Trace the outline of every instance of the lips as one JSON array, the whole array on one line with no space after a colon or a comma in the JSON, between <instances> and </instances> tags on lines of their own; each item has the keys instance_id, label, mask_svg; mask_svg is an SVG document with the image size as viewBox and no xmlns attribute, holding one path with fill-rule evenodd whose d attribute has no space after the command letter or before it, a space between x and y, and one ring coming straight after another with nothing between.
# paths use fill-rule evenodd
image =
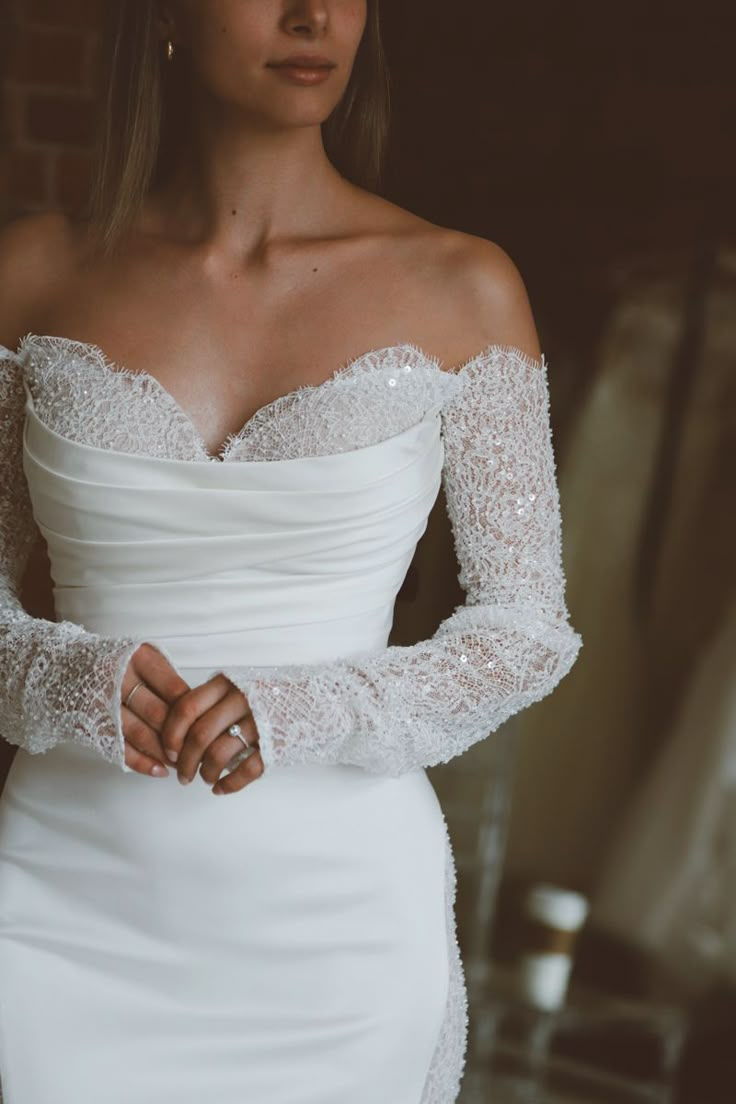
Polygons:
<instances>
[{"instance_id":1,"label":"lips","mask_svg":"<svg viewBox=\"0 0 736 1104\"><path fill-rule=\"evenodd\" d=\"M321 69L334 67L335 63L328 58L311 55L295 55L279 62L269 63L271 67L281 67L309 69Z\"/></svg>"}]
</instances>

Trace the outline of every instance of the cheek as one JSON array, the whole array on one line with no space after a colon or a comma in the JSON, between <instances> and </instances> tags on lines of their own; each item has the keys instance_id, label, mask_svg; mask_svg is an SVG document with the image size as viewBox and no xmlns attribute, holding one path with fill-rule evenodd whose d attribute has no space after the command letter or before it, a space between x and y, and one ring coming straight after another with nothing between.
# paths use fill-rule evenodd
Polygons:
<instances>
[{"instance_id":1,"label":"cheek","mask_svg":"<svg viewBox=\"0 0 736 1104\"><path fill-rule=\"evenodd\" d=\"M341 20L357 42L361 37L367 22L367 5L366 0L338 0L335 11L335 17Z\"/></svg>"},{"instance_id":2,"label":"cheek","mask_svg":"<svg viewBox=\"0 0 736 1104\"><path fill-rule=\"evenodd\" d=\"M354 57L366 32L367 19L366 6L365 2L350 0L345 0L343 11L336 10L333 26L346 52L351 52Z\"/></svg>"},{"instance_id":3,"label":"cheek","mask_svg":"<svg viewBox=\"0 0 736 1104\"><path fill-rule=\"evenodd\" d=\"M187 33L194 72L204 85L214 92L221 91L237 98L238 92L247 95L248 85L258 78L268 57L272 38L273 0L208 0L199 4L188 23Z\"/></svg>"},{"instance_id":4,"label":"cheek","mask_svg":"<svg viewBox=\"0 0 736 1104\"><path fill-rule=\"evenodd\" d=\"M254 103L261 98L266 76L263 71L264 63L263 55L254 55L252 41L245 46L228 37L226 42L217 44L210 49L198 46L192 57L195 78L214 98L242 104Z\"/></svg>"}]
</instances>

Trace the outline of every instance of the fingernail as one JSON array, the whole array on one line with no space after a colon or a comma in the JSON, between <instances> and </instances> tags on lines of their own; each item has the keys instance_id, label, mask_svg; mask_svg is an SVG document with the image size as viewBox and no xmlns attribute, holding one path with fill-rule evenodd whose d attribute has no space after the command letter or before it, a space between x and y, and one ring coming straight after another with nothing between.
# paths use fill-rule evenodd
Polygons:
<instances>
[{"instance_id":1,"label":"fingernail","mask_svg":"<svg viewBox=\"0 0 736 1104\"><path fill-rule=\"evenodd\" d=\"M172 750L167 752L167 757L172 763L176 763L178 759L178 753Z\"/></svg>"},{"instance_id":2,"label":"fingernail","mask_svg":"<svg viewBox=\"0 0 736 1104\"><path fill-rule=\"evenodd\" d=\"M179 782L183 785L189 784L191 781L191 779L185 776L178 776L179 780Z\"/></svg>"},{"instance_id":3,"label":"fingernail","mask_svg":"<svg viewBox=\"0 0 736 1104\"><path fill-rule=\"evenodd\" d=\"M169 772L163 765L155 764L151 769L151 774L159 777L168 776Z\"/></svg>"},{"instance_id":4,"label":"fingernail","mask_svg":"<svg viewBox=\"0 0 736 1104\"><path fill-rule=\"evenodd\" d=\"M215 795L219 795L225 792L224 791L224 790L215 786L212 791Z\"/></svg>"}]
</instances>

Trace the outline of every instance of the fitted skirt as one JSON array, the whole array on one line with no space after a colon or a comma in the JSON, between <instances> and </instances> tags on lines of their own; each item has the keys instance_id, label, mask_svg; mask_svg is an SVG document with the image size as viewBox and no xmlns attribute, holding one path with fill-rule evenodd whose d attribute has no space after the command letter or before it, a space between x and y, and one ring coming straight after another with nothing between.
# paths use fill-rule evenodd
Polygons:
<instances>
[{"instance_id":1,"label":"fitted skirt","mask_svg":"<svg viewBox=\"0 0 736 1104\"><path fill-rule=\"evenodd\" d=\"M181 786L174 771L162 779L122 771L88 748L66 742L39 756L17 751L0 802L0 1072L4 1104L205 1104L419 1104L445 1015L449 978L446 882L447 827L434 789L422 769L392 779L350 766L304 765L274 768L237 793L216 797L198 775L189 786Z\"/></svg>"}]
</instances>

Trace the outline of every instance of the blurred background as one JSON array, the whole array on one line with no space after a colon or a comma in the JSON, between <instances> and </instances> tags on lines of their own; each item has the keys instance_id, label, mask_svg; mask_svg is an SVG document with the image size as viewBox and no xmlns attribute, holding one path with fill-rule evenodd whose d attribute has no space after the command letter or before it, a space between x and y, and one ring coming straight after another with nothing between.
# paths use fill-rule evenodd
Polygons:
<instances>
[{"instance_id":1,"label":"blurred background","mask_svg":"<svg viewBox=\"0 0 736 1104\"><path fill-rule=\"evenodd\" d=\"M448 819L457 859L459 936L470 989L470 1041L462 1104L655 1101L661 1104L731 1104L736 1097L736 635L734 481L736 470L736 81L734 4L534 1L512 6L470 0L383 0L384 37L392 75L393 131L382 195L437 223L495 240L512 256L525 278L547 360L571 622L585 640L577 664L551 696L522 712L458 760L429 772ZM0 146L0 220L50 208L74 211L86 197L96 110L93 80L102 0L5 0L0 10L0 72L4 110ZM443 499L440 495L398 601L392 642L411 643L429 635L462 598ZM23 596L30 611L52 617L47 560L38 545Z\"/></svg>"}]
</instances>

